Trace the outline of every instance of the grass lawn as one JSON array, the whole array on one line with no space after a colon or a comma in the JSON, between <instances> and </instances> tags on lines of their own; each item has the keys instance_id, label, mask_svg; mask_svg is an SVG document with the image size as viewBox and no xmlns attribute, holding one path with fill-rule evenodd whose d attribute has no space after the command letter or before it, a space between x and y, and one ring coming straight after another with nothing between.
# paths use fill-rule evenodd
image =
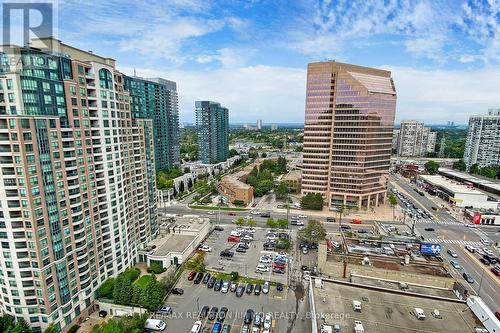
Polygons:
<instances>
[{"instance_id":1,"label":"grass lawn","mask_svg":"<svg viewBox=\"0 0 500 333\"><path fill-rule=\"evenodd\" d=\"M135 283L135 285L141 288L141 289L145 288L145 287L152 279L153 278L152 275L142 275Z\"/></svg>"}]
</instances>

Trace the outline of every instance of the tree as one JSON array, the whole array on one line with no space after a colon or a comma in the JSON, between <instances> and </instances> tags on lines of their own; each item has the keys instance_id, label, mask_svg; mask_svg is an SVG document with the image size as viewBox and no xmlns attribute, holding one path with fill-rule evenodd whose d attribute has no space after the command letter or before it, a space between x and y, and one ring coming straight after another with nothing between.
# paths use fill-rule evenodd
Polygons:
<instances>
[{"instance_id":1,"label":"tree","mask_svg":"<svg viewBox=\"0 0 500 333\"><path fill-rule=\"evenodd\" d=\"M282 199L286 198L289 191L288 183L286 181L282 181L275 190L275 193L277 198Z\"/></svg>"},{"instance_id":2,"label":"tree","mask_svg":"<svg viewBox=\"0 0 500 333\"><path fill-rule=\"evenodd\" d=\"M245 224L245 219L241 217L237 219L235 223L236 225L241 226Z\"/></svg>"},{"instance_id":3,"label":"tree","mask_svg":"<svg viewBox=\"0 0 500 333\"><path fill-rule=\"evenodd\" d=\"M288 228L288 220L286 219L278 219L277 222L277 226L282 229L284 229Z\"/></svg>"},{"instance_id":4,"label":"tree","mask_svg":"<svg viewBox=\"0 0 500 333\"><path fill-rule=\"evenodd\" d=\"M461 171L466 171L466 165L465 163L462 159L458 161L453 163L453 169Z\"/></svg>"},{"instance_id":5,"label":"tree","mask_svg":"<svg viewBox=\"0 0 500 333\"><path fill-rule=\"evenodd\" d=\"M53 322L48 325L48 326L44 331L44 333L55 333L59 332L57 330L57 326Z\"/></svg>"},{"instance_id":6,"label":"tree","mask_svg":"<svg viewBox=\"0 0 500 333\"><path fill-rule=\"evenodd\" d=\"M97 297L100 298L104 298L113 299L113 292L115 284L115 279L113 278L108 278L105 282L101 284L101 285L97 291Z\"/></svg>"},{"instance_id":7,"label":"tree","mask_svg":"<svg viewBox=\"0 0 500 333\"><path fill-rule=\"evenodd\" d=\"M234 149L230 149L229 154L230 157L234 157L234 156L238 155L238 151L237 150L233 148Z\"/></svg>"},{"instance_id":8,"label":"tree","mask_svg":"<svg viewBox=\"0 0 500 333\"><path fill-rule=\"evenodd\" d=\"M142 307L146 308L151 311L157 309L161 305L166 292L164 285L156 279L156 278L153 274L153 277L148 283L142 291L139 303Z\"/></svg>"},{"instance_id":9,"label":"tree","mask_svg":"<svg viewBox=\"0 0 500 333\"><path fill-rule=\"evenodd\" d=\"M324 204L323 197L318 193L314 194L308 194L302 197L301 202L302 208L304 209L317 210L322 210Z\"/></svg>"},{"instance_id":10,"label":"tree","mask_svg":"<svg viewBox=\"0 0 500 333\"><path fill-rule=\"evenodd\" d=\"M291 244L289 239L283 238L279 238L276 243L275 248L279 250L289 250Z\"/></svg>"},{"instance_id":11,"label":"tree","mask_svg":"<svg viewBox=\"0 0 500 333\"><path fill-rule=\"evenodd\" d=\"M273 188L273 184L272 180L262 180L264 181L259 181L259 182L255 188L254 187L254 192L255 196L259 197L262 196L268 192Z\"/></svg>"},{"instance_id":12,"label":"tree","mask_svg":"<svg viewBox=\"0 0 500 333\"><path fill-rule=\"evenodd\" d=\"M396 197L393 193L389 193L388 199L389 201L389 203L392 208L393 222L395 218L395 206L397 205L397 201Z\"/></svg>"},{"instance_id":13,"label":"tree","mask_svg":"<svg viewBox=\"0 0 500 333\"><path fill-rule=\"evenodd\" d=\"M270 228L277 228L278 224L277 221L276 221L271 217L270 216L267 220L266 225Z\"/></svg>"},{"instance_id":14,"label":"tree","mask_svg":"<svg viewBox=\"0 0 500 333\"><path fill-rule=\"evenodd\" d=\"M9 333L32 333L32 330L28 322L23 318L19 318L16 323L13 329L8 330Z\"/></svg>"},{"instance_id":15,"label":"tree","mask_svg":"<svg viewBox=\"0 0 500 333\"><path fill-rule=\"evenodd\" d=\"M318 221L314 220L309 220L306 227L303 229L299 231L299 238L303 239L309 242L310 243L319 243L319 242L324 240L326 236L326 231L322 224Z\"/></svg>"},{"instance_id":16,"label":"tree","mask_svg":"<svg viewBox=\"0 0 500 333\"><path fill-rule=\"evenodd\" d=\"M433 175L437 173L440 165L437 162L433 161L428 161L424 166L426 170L429 174Z\"/></svg>"},{"instance_id":17,"label":"tree","mask_svg":"<svg viewBox=\"0 0 500 333\"><path fill-rule=\"evenodd\" d=\"M470 173L473 174L479 174L480 172L480 166L476 163L477 164L473 164L470 169Z\"/></svg>"},{"instance_id":18,"label":"tree","mask_svg":"<svg viewBox=\"0 0 500 333\"><path fill-rule=\"evenodd\" d=\"M205 267L205 257L206 253L204 252L199 252L199 253L186 263L186 269L190 270L194 270L198 272L203 272L206 270Z\"/></svg>"},{"instance_id":19,"label":"tree","mask_svg":"<svg viewBox=\"0 0 500 333\"><path fill-rule=\"evenodd\" d=\"M248 219L246 223L247 226L251 227L255 227L257 224L257 222L253 219Z\"/></svg>"},{"instance_id":20,"label":"tree","mask_svg":"<svg viewBox=\"0 0 500 333\"><path fill-rule=\"evenodd\" d=\"M261 155L262 158L266 158L267 157L267 153L266 152L262 152Z\"/></svg>"}]
</instances>

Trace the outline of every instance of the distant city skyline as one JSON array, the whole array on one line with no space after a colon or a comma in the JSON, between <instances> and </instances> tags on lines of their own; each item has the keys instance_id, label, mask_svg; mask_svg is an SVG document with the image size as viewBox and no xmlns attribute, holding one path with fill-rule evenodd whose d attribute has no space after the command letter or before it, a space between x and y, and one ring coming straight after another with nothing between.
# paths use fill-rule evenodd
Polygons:
<instances>
[{"instance_id":1,"label":"distant city skyline","mask_svg":"<svg viewBox=\"0 0 500 333\"><path fill-rule=\"evenodd\" d=\"M58 38L71 45L116 59L120 70L126 74L147 77L162 77L178 83L180 122L195 120L194 100L221 100L231 111L231 122L251 122L261 118L271 122L303 122L307 63L329 59L390 70L398 89L396 120L413 119L432 124L452 119L457 123L466 124L470 115L483 113L489 108L499 108L498 80L500 76L499 7L486 1L416 1L402 2L365 1L327 2L307 0L284 2L220 2L200 0L172 1L166 7L159 1L140 2L116 1L101 3L67 0L58 5ZM127 13L127 25L123 25L123 12Z\"/></svg>"}]
</instances>

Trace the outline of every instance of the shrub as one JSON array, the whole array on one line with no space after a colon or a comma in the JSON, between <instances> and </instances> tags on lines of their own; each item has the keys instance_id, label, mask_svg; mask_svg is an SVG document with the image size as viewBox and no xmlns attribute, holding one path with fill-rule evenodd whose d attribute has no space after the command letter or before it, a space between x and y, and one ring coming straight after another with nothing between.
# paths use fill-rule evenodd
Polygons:
<instances>
[{"instance_id":1,"label":"shrub","mask_svg":"<svg viewBox=\"0 0 500 333\"><path fill-rule=\"evenodd\" d=\"M239 278L239 273L235 271L234 271L232 272L231 273L231 281L237 281Z\"/></svg>"},{"instance_id":2,"label":"shrub","mask_svg":"<svg viewBox=\"0 0 500 333\"><path fill-rule=\"evenodd\" d=\"M152 263L147 269L147 272L150 273L158 274L162 273L166 271L166 269L161 266L162 265L156 263Z\"/></svg>"},{"instance_id":3,"label":"shrub","mask_svg":"<svg viewBox=\"0 0 500 333\"><path fill-rule=\"evenodd\" d=\"M80 327L79 325L73 325L68 331L68 333L76 333Z\"/></svg>"},{"instance_id":4,"label":"shrub","mask_svg":"<svg viewBox=\"0 0 500 333\"><path fill-rule=\"evenodd\" d=\"M243 206L245 205L243 201L241 200L234 200L233 203L235 206Z\"/></svg>"},{"instance_id":5,"label":"shrub","mask_svg":"<svg viewBox=\"0 0 500 333\"><path fill-rule=\"evenodd\" d=\"M133 282L140 276L140 269L138 268L127 268L123 273L124 278L125 278Z\"/></svg>"},{"instance_id":6,"label":"shrub","mask_svg":"<svg viewBox=\"0 0 500 333\"><path fill-rule=\"evenodd\" d=\"M106 298L111 299L113 298L113 293L115 285L115 279L113 278L109 278L99 287L98 292L98 297Z\"/></svg>"}]
</instances>

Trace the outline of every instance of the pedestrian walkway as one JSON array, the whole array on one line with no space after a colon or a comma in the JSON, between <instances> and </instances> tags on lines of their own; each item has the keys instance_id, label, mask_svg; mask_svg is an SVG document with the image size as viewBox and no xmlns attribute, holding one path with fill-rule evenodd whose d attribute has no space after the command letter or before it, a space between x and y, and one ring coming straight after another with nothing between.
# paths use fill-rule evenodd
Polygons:
<instances>
[{"instance_id":1,"label":"pedestrian walkway","mask_svg":"<svg viewBox=\"0 0 500 333\"><path fill-rule=\"evenodd\" d=\"M426 224L424 223L430 224L449 225L461 225L463 226L464 224L457 221L451 219L449 220L437 220L425 219L416 220L418 221L416 222L420 224Z\"/></svg>"},{"instance_id":2,"label":"pedestrian walkway","mask_svg":"<svg viewBox=\"0 0 500 333\"><path fill-rule=\"evenodd\" d=\"M447 244L466 245L474 246L475 247L479 247L483 245L479 242L475 241L459 240L440 239L434 238L427 238L426 237L425 242L432 243Z\"/></svg>"}]
</instances>

